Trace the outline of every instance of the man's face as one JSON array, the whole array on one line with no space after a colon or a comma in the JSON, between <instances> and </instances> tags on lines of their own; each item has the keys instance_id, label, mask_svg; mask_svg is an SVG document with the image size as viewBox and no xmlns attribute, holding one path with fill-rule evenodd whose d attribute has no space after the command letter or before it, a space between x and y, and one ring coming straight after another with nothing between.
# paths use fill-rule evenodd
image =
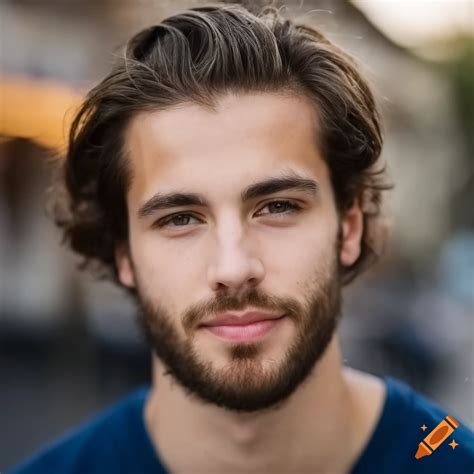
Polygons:
<instances>
[{"instance_id":1,"label":"man's face","mask_svg":"<svg viewBox=\"0 0 474 474\"><path fill-rule=\"evenodd\" d=\"M270 407L287 398L308 375L324 352L335 330L340 309L340 265L353 264L359 253L361 220L358 208L348 218L338 219L328 169L320 154L316 139L318 124L310 102L302 97L272 93L222 95L213 110L191 103L163 111L143 113L134 118L128 130L126 150L133 177L127 197L129 217L130 253L117 249L117 261L121 283L136 288L142 311L141 321L154 350L169 372L191 395L229 409L251 411ZM281 185L254 186L275 179ZM200 201L190 200L188 194L199 195ZM266 313L261 315L245 314L251 311Z\"/></svg>"}]
</instances>

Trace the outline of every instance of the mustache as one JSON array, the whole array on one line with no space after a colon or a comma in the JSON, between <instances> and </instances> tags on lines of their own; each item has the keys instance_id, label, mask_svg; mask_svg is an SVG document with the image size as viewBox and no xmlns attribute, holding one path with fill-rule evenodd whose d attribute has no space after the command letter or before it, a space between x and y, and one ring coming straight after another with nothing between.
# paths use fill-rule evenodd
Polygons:
<instances>
[{"instance_id":1,"label":"mustache","mask_svg":"<svg viewBox=\"0 0 474 474\"><path fill-rule=\"evenodd\" d=\"M283 298L267 295L255 288L239 295L224 293L218 294L213 300L199 303L187 310L183 318L183 328L188 335L192 330L205 321L212 315L216 315L223 312L242 311L249 307L255 308L262 311L284 313L291 318L296 319L302 314L302 309L300 305L292 299Z\"/></svg>"}]
</instances>

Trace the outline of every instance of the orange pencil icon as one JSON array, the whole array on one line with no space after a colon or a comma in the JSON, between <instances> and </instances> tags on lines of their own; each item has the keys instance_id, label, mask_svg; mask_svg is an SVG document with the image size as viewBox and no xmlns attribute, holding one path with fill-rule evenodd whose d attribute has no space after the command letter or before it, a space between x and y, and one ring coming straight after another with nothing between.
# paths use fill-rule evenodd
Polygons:
<instances>
[{"instance_id":1,"label":"orange pencil icon","mask_svg":"<svg viewBox=\"0 0 474 474\"><path fill-rule=\"evenodd\" d=\"M460 424L450 416L448 415L426 436L422 442L420 442L415 456L416 459L431 455L433 451L437 449L454 431Z\"/></svg>"}]
</instances>

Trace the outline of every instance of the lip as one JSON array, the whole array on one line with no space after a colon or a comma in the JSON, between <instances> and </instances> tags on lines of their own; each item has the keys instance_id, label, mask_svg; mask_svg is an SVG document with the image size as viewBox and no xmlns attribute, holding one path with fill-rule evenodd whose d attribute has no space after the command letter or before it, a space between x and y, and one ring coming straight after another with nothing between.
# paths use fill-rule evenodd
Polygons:
<instances>
[{"instance_id":1,"label":"lip","mask_svg":"<svg viewBox=\"0 0 474 474\"><path fill-rule=\"evenodd\" d=\"M251 312L239 313L227 313L221 314L212 320L201 325L205 327L224 326L243 326L252 324L260 321L275 320L279 319L284 315L275 315L270 313L266 313L257 311L249 311Z\"/></svg>"},{"instance_id":2,"label":"lip","mask_svg":"<svg viewBox=\"0 0 474 474\"><path fill-rule=\"evenodd\" d=\"M223 340L233 342L248 342L257 340L262 338L269 333L273 329L280 324L281 320L285 319L285 315L272 315L267 313L255 312L250 312L240 315L226 313L200 327Z\"/></svg>"}]
</instances>

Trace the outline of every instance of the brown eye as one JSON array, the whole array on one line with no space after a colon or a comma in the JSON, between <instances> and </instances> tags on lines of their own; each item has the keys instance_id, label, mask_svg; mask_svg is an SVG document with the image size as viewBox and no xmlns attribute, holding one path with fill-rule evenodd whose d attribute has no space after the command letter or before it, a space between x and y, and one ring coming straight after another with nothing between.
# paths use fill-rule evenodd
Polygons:
<instances>
[{"instance_id":1,"label":"brown eye","mask_svg":"<svg viewBox=\"0 0 474 474\"><path fill-rule=\"evenodd\" d=\"M190 215L180 214L176 216L175 216L169 221L178 226L183 225L187 225L185 224L189 223Z\"/></svg>"},{"instance_id":2,"label":"brown eye","mask_svg":"<svg viewBox=\"0 0 474 474\"><path fill-rule=\"evenodd\" d=\"M179 214L175 214L162 219L155 224L155 227L186 227L189 223L190 219L197 219L193 215L189 214L181 213Z\"/></svg>"},{"instance_id":3,"label":"brown eye","mask_svg":"<svg viewBox=\"0 0 474 474\"><path fill-rule=\"evenodd\" d=\"M296 213L301 209L301 206L292 201L284 200L279 200L277 201L273 201L265 205L262 209L268 208L269 213L263 213L264 216L270 214L272 215ZM258 214L262 215L261 210Z\"/></svg>"}]
</instances>

